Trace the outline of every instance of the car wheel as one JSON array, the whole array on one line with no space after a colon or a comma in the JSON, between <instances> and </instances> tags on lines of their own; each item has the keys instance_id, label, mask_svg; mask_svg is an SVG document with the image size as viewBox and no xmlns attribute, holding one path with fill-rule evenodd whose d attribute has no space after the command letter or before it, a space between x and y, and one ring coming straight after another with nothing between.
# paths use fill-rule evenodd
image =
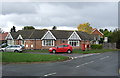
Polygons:
<instances>
[{"instance_id":1,"label":"car wheel","mask_svg":"<svg viewBox=\"0 0 120 78\"><path fill-rule=\"evenodd\" d=\"M13 51L16 52L20 52L17 50Z\"/></svg>"},{"instance_id":2,"label":"car wheel","mask_svg":"<svg viewBox=\"0 0 120 78\"><path fill-rule=\"evenodd\" d=\"M67 50L67 53L70 54L73 52L71 50Z\"/></svg>"},{"instance_id":3,"label":"car wheel","mask_svg":"<svg viewBox=\"0 0 120 78\"><path fill-rule=\"evenodd\" d=\"M56 50L52 50L52 53L56 53Z\"/></svg>"}]
</instances>

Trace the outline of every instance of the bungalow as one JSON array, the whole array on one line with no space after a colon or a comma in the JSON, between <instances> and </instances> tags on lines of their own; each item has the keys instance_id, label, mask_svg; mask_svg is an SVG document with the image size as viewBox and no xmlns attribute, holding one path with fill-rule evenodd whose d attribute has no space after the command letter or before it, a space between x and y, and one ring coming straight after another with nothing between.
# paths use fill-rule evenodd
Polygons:
<instances>
[{"instance_id":1,"label":"bungalow","mask_svg":"<svg viewBox=\"0 0 120 78\"><path fill-rule=\"evenodd\" d=\"M36 29L32 30L20 30L16 32L11 32L8 34L6 38L8 45L24 45L25 47L25 49L47 49L53 46L59 45L59 44L63 43L67 43L71 45L72 47L73 45L73 49L81 49L81 45L83 44L87 44L85 45L88 46L94 42L94 41L98 41L96 40L94 40L94 36L86 33L84 32L79 31L75 31L59 30L39 30Z\"/></svg>"}]
</instances>

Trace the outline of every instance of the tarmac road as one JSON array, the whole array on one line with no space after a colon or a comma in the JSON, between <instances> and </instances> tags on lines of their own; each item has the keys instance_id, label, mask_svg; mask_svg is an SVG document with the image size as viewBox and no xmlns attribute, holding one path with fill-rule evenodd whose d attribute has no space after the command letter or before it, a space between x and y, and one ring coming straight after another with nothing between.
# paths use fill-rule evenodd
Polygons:
<instances>
[{"instance_id":1,"label":"tarmac road","mask_svg":"<svg viewBox=\"0 0 120 78\"><path fill-rule=\"evenodd\" d=\"M36 64L11 64L3 65L3 70L2 68L3 72L3 76L40 76L44 77L51 76L118 76L118 52L107 52L105 53L89 54L85 54L81 55L77 54L78 55L70 54L72 55L66 54L71 57L72 57L72 60L69 60L61 62L50 63Z\"/></svg>"}]
</instances>

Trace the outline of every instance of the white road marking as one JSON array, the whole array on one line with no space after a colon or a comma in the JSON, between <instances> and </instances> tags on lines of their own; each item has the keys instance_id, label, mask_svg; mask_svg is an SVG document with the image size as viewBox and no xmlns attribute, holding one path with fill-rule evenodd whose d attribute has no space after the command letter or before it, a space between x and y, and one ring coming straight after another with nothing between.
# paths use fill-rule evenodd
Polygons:
<instances>
[{"instance_id":1,"label":"white road marking","mask_svg":"<svg viewBox=\"0 0 120 78\"><path fill-rule=\"evenodd\" d=\"M91 62L84 63L80 65L76 66L77 69L78 67L86 65L94 62L95 61L89 61Z\"/></svg>"},{"instance_id":2,"label":"white road marking","mask_svg":"<svg viewBox=\"0 0 120 78\"><path fill-rule=\"evenodd\" d=\"M68 61L62 61L64 62L68 62L73 60L66 60Z\"/></svg>"},{"instance_id":3,"label":"white road marking","mask_svg":"<svg viewBox=\"0 0 120 78\"><path fill-rule=\"evenodd\" d=\"M48 76L56 74L57 73L52 73L48 74L44 75L44 76Z\"/></svg>"},{"instance_id":4,"label":"white road marking","mask_svg":"<svg viewBox=\"0 0 120 78\"><path fill-rule=\"evenodd\" d=\"M106 56L99 59L102 60L110 57L108 56Z\"/></svg>"},{"instance_id":5,"label":"white road marking","mask_svg":"<svg viewBox=\"0 0 120 78\"><path fill-rule=\"evenodd\" d=\"M72 59L81 58L89 56L96 55L100 54L101 53L96 53L94 54L88 54L79 56L73 57L71 57Z\"/></svg>"},{"instance_id":6,"label":"white road marking","mask_svg":"<svg viewBox=\"0 0 120 78\"><path fill-rule=\"evenodd\" d=\"M73 60L74 59L81 58L89 56L101 54L99 53L96 53L92 54L87 54L74 57L70 57L70 56L68 57L72 59L71 60L63 61L64 62L68 62Z\"/></svg>"}]
</instances>

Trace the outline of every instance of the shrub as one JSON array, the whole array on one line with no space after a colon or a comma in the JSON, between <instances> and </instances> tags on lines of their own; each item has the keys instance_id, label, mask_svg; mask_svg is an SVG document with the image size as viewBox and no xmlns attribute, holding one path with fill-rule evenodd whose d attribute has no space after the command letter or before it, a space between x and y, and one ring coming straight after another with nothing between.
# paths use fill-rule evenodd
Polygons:
<instances>
[{"instance_id":1,"label":"shrub","mask_svg":"<svg viewBox=\"0 0 120 78\"><path fill-rule=\"evenodd\" d=\"M91 49L102 49L102 44L92 44L91 47Z\"/></svg>"},{"instance_id":2,"label":"shrub","mask_svg":"<svg viewBox=\"0 0 120 78\"><path fill-rule=\"evenodd\" d=\"M0 47L2 48L9 46L7 44L2 46Z\"/></svg>"}]
</instances>

